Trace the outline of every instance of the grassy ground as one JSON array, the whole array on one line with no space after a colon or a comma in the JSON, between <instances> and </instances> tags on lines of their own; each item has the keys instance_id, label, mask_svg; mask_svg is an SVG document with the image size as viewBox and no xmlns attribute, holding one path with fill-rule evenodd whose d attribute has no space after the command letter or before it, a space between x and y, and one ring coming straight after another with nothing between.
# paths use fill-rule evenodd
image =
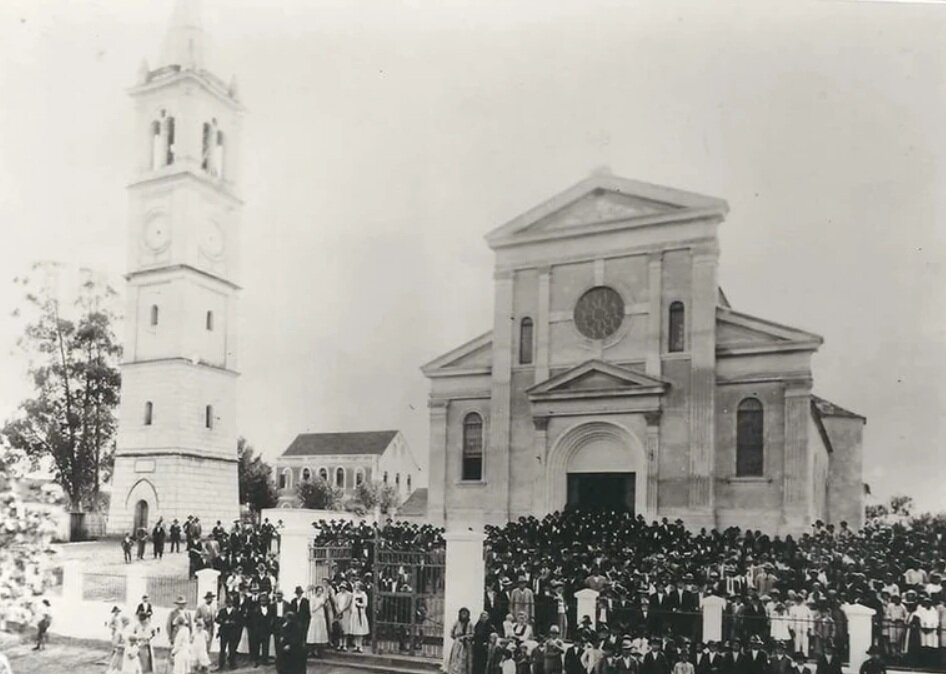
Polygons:
<instances>
[{"instance_id":1,"label":"grassy ground","mask_svg":"<svg viewBox=\"0 0 946 674\"><path fill-rule=\"evenodd\" d=\"M14 674L103 674L106 668L107 648L100 643L66 639L53 636L49 645L43 651L32 651L33 644L29 637L4 633L0 633L0 652L4 653L9 660ZM366 670L356 668L319 665L315 660L308 663L308 671L320 674L364 674ZM271 665L266 667L242 667L235 671L245 674L252 672L260 674L271 674L275 672L275 667ZM157 661L156 674L166 674L166 656L159 654Z\"/></svg>"},{"instance_id":2,"label":"grassy ground","mask_svg":"<svg viewBox=\"0 0 946 674\"><path fill-rule=\"evenodd\" d=\"M160 560L153 559L151 545L147 545L144 559L127 564L123 561L123 555L119 540L104 540L76 543L54 544L55 561L75 560L81 562L84 569L104 574L125 574L131 566L145 568L148 576L165 576L186 577L188 569L188 560L186 552L175 553L168 553L169 545L165 546L165 556ZM137 551L133 549L133 559Z\"/></svg>"}]
</instances>

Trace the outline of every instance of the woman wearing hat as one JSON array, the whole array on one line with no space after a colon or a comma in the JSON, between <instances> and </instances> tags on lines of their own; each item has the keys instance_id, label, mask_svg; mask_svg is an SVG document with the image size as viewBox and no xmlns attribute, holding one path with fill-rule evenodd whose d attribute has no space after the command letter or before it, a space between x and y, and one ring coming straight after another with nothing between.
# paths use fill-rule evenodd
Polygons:
<instances>
[{"instance_id":1,"label":"woman wearing hat","mask_svg":"<svg viewBox=\"0 0 946 674\"><path fill-rule=\"evenodd\" d=\"M119 610L114 617L114 624L111 641L112 650L107 667L106 674L117 674L122 671L128 635L130 621L127 615L121 614Z\"/></svg>"},{"instance_id":2,"label":"woman wearing hat","mask_svg":"<svg viewBox=\"0 0 946 674\"><path fill-rule=\"evenodd\" d=\"M317 657L321 657L322 650L328 646L330 642L326 609L329 599L322 585L309 587L310 593L310 605L311 615L306 637L307 648L312 652L314 651Z\"/></svg>"},{"instance_id":3,"label":"woman wearing hat","mask_svg":"<svg viewBox=\"0 0 946 674\"><path fill-rule=\"evenodd\" d=\"M341 651L347 651L347 646L348 632L351 626L352 598L351 585L346 581L342 581L335 596L335 607L337 623L340 629L338 648Z\"/></svg>"},{"instance_id":4,"label":"woman wearing hat","mask_svg":"<svg viewBox=\"0 0 946 674\"><path fill-rule=\"evenodd\" d=\"M173 666L173 674L188 674L191 666L191 631L189 627L187 618L183 615L178 615L175 621L175 633L174 638L171 644L170 659Z\"/></svg>"},{"instance_id":5,"label":"woman wearing hat","mask_svg":"<svg viewBox=\"0 0 946 674\"><path fill-rule=\"evenodd\" d=\"M136 651L140 664L140 671L144 674L148 674L154 671L154 653L151 644L151 640L155 636L156 632L147 613L142 612L138 614L138 623L133 626L132 634L136 644Z\"/></svg>"}]
</instances>

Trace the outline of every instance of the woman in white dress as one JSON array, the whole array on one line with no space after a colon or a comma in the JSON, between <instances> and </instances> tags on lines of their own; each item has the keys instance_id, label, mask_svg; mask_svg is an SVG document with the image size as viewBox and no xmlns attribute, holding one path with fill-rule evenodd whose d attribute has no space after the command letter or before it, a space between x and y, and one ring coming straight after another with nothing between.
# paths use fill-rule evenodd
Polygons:
<instances>
[{"instance_id":1,"label":"woman in white dress","mask_svg":"<svg viewBox=\"0 0 946 674\"><path fill-rule=\"evenodd\" d=\"M112 650L106 672L106 674L117 674L122 672L124 658L127 642L130 621L128 616L118 614L112 632L112 638L111 640Z\"/></svg>"},{"instance_id":2,"label":"woman in white dress","mask_svg":"<svg viewBox=\"0 0 946 674\"><path fill-rule=\"evenodd\" d=\"M209 649L209 641L210 635L202 620L198 618L194 622L194 632L192 636L191 653L191 663L195 671L203 673L209 671L210 664Z\"/></svg>"},{"instance_id":3,"label":"woman in white dress","mask_svg":"<svg viewBox=\"0 0 946 674\"><path fill-rule=\"evenodd\" d=\"M184 615L179 615L175 621L176 629L175 635L170 654L173 665L173 674L189 674L190 670L191 652L191 631L187 624L187 620Z\"/></svg>"},{"instance_id":4,"label":"woman in white dress","mask_svg":"<svg viewBox=\"0 0 946 674\"><path fill-rule=\"evenodd\" d=\"M311 586L310 605L310 620L306 640L307 646L320 657L324 648L329 644L328 621L327 611L328 597L325 593L324 588L320 586Z\"/></svg>"},{"instance_id":5,"label":"woman in white dress","mask_svg":"<svg viewBox=\"0 0 946 674\"><path fill-rule=\"evenodd\" d=\"M341 651L347 651L347 636L350 625L352 605L352 598L351 587L346 580L340 584L338 591L335 596L335 603L336 619L341 629L341 634L339 640L338 649Z\"/></svg>"},{"instance_id":6,"label":"woman in white dress","mask_svg":"<svg viewBox=\"0 0 946 674\"><path fill-rule=\"evenodd\" d=\"M152 627L150 619L146 613L143 612L138 615L139 620L137 624L133 626L132 633L135 639L135 649L140 665L140 671L144 674L149 674L155 671L154 666L154 652L151 643L156 634L156 629Z\"/></svg>"},{"instance_id":7,"label":"woman in white dress","mask_svg":"<svg viewBox=\"0 0 946 674\"><path fill-rule=\"evenodd\" d=\"M362 644L364 637L370 633L367 611L368 607L368 597L364 590L364 586L361 582L357 582L352 597L352 604L349 634L353 635L354 649L356 653L362 653Z\"/></svg>"},{"instance_id":8,"label":"woman in white dress","mask_svg":"<svg viewBox=\"0 0 946 674\"><path fill-rule=\"evenodd\" d=\"M121 669L121 674L142 674L141 661L139 655L139 646L134 632L130 630L127 634L127 642L124 651Z\"/></svg>"}]
</instances>

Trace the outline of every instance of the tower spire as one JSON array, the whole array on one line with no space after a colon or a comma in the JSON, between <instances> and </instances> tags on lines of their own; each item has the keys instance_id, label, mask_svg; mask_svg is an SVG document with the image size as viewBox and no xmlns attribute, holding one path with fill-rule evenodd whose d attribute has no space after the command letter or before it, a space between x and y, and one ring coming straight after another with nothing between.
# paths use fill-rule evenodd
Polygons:
<instances>
[{"instance_id":1,"label":"tower spire","mask_svg":"<svg viewBox=\"0 0 946 674\"><path fill-rule=\"evenodd\" d=\"M174 6L167 32L164 39L159 66L177 65L183 68L198 69L206 68L207 37L203 29L202 21L201 0L175 0Z\"/></svg>"}]
</instances>

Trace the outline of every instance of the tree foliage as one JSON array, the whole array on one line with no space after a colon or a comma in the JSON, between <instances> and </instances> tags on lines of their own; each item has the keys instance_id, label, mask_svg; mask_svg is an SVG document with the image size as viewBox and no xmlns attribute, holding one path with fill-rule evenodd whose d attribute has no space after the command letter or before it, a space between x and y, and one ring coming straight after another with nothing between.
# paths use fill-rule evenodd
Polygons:
<instances>
[{"instance_id":1,"label":"tree foliage","mask_svg":"<svg viewBox=\"0 0 946 674\"><path fill-rule=\"evenodd\" d=\"M370 511L379 506L382 513L392 513L400 505L398 491L395 486L377 481L371 482L363 482L356 487L355 493L355 497L358 503L362 505L366 511Z\"/></svg>"},{"instance_id":2,"label":"tree foliage","mask_svg":"<svg viewBox=\"0 0 946 674\"><path fill-rule=\"evenodd\" d=\"M898 518L909 518L913 516L914 508L914 502L913 498L907 495L893 495L886 504L880 504L868 505L865 510L865 515L868 520L873 519L884 519L890 516Z\"/></svg>"},{"instance_id":3,"label":"tree foliage","mask_svg":"<svg viewBox=\"0 0 946 674\"><path fill-rule=\"evenodd\" d=\"M303 508L325 510L339 510L342 500L342 490L331 485L320 477L316 475L312 480L300 482L297 488L297 494Z\"/></svg>"},{"instance_id":4,"label":"tree foliage","mask_svg":"<svg viewBox=\"0 0 946 674\"><path fill-rule=\"evenodd\" d=\"M113 333L117 295L112 288L89 275L79 283L74 303L61 301L58 279L62 267L49 263L36 263L29 275L14 281L23 291L23 307L13 314L26 322L18 346L26 357L33 390L32 396L21 402L15 415L7 421L0 434L7 445L23 453L35 468L49 458L54 478L63 489L74 511L97 504L101 481L109 476L113 462L114 441L117 424L116 411L120 395L120 373L118 365L122 350Z\"/></svg>"},{"instance_id":5,"label":"tree foliage","mask_svg":"<svg viewBox=\"0 0 946 674\"><path fill-rule=\"evenodd\" d=\"M245 438L240 437L237 444L238 460L239 494L240 503L248 504L253 511L258 512L266 508L272 508L276 506L278 501L278 495L274 481L272 467L263 460Z\"/></svg>"}]
</instances>

